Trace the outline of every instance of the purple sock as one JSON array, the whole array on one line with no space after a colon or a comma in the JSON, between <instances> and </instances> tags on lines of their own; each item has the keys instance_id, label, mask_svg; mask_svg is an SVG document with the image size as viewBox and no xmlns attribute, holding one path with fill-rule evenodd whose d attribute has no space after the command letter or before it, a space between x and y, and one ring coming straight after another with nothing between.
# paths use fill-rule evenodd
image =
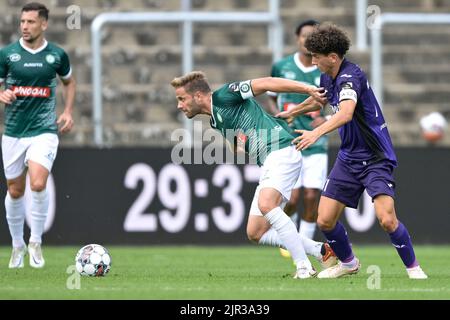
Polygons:
<instances>
[{"instance_id":1,"label":"purple sock","mask_svg":"<svg viewBox=\"0 0 450 320\"><path fill-rule=\"evenodd\" d=\"M341 262L350 262L354 257L348 237L345 229L343 225L338 221L335 226L331 231L322 231L326 238L329 244Z\"/></svg>"},{"instance_id":2,"label":"purple sock","mask_svg":"<svg viewBox=\"0 0 450 320\"><path fill-rule=\"evenodd\" d=\"M414 251L410 236L405 226L399 221L398 228L393 232L389 234L391 241L393 245L396 249L405 266L408 268L414 267L418 265L418 263L416 260Z\"/></svg>"}]
</instances>

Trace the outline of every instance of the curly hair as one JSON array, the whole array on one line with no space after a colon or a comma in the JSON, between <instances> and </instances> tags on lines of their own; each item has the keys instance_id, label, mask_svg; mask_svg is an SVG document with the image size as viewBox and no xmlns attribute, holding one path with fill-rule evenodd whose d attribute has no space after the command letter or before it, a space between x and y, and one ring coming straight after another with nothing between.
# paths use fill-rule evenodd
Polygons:
<instances>
[{"instance_id":1,"label":"curly hair","mask_svg":"<svg viewBox=\"0 0 450 320\"><path fill-rule=\"evenodd\" d=\"M175 78L171 81L171 86L175 88L184 87L186 92L192 94L198 91L205 93L209 93L211 90L206 78L206 76L203 72L199 71L192 71L183 76Z\"/></svg>"},{"instance_id":2,"label":"curly hair","mask_svg":"<svg viewBox=\"0 0 450 320\"><path fill-rule=\"evenodd\" d=\"M316 27L313 31L307 38L305 42L305 46L310 52L315 53L327 55L330 53L336 53L341 59L349 49L351 44L350 40L347 34L341 29L337 25L326 23L328 24L322 24Z\"/></svg>"}]
</instances>

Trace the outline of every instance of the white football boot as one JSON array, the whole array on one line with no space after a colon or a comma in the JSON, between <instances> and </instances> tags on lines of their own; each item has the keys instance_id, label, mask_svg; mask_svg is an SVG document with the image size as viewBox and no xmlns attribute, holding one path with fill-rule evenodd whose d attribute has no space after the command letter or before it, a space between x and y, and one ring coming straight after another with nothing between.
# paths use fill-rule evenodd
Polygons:
<instances>
[{"instance_id":1,"label":"white football boot","mask_svg":"<svg viewBox=\"0 0 450 320\"><path fill-rule=\"evenodd\" d=\"M334 266L331 267L320 272L317 277L320 278L338 278L347 275L355 274L360 270L361 266L359 261L356 257L356 263L355 267L351 268L345 266L340 262Z\"/></svg>"},{"instance_id":2,"label":"white football boot","mask_svg":"<svg viewBox=\"0 0 450 320\"><path fill-rule=\"evenodd\" d=\"M9 267L10 269L19 268L23 268L24 266L24 259L27 252L26 248L24 245L23 247L13 248L11 256L9 263Z\"/></svg>"},{"instance_id":3,"label":"white football boot","mask_svg":"<svg viewBox=\"0 0 450 320\"><path fill-rule=\"evenodd\" d=\"M45 263L45 261L42 254L41 244L32 242L30 242L28 246L28 252L30 257L29 258L30 266L34 268L40 268L44 267Z\"/></svg>"},{"instance_id":4,"label":"white football boot","mask_svg":"<svg viewBox=\"0 0 450 320\"><path fill-rule=\"evenodd\" d=\"M303 279L312 278L317 276L317 271L312 266L305 264L307 263L302 263L297 269L295 273L293 278L296 279Z\"/></svg>"},{"instance_id":5,"label":"white football boot","mask_svg":"<svg viewBox=\"0 0 450 320\"><path fill-rule=\"evenodd\" d=\"M411 279L427 279L428 277L421 268L420 266L416 266L416 267L406 269L408 276Z\"/></svg>"}]
</instances>

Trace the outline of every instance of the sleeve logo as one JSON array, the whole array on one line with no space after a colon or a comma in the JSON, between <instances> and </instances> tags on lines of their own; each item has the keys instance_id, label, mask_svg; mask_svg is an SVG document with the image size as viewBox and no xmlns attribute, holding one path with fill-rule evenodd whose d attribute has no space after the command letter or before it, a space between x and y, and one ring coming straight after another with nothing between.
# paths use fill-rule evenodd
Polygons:
<instances>
[{"instance_id":1,"label":"sleeve logo","mask_svg":"<svg viewBox=\"0 0 450 320\"><path fill-rule=\"evenodd\" d=\"M247 84L249 83L242 83L240 86L240 90L242 93L246 93L249 92L250 88L251 87Z\"/></svg>"},{"instance_id":2,"label":"sleeve logo","mask_svg":"<svg viewBox=\"0 0 450 320\"><path fill-rule=\"evenodd\" d=\"M235 92L239 91L239 84L235 82L236 83L233 83L229 84L228 89L231 92Z\"/></svg>"}]
</instances>

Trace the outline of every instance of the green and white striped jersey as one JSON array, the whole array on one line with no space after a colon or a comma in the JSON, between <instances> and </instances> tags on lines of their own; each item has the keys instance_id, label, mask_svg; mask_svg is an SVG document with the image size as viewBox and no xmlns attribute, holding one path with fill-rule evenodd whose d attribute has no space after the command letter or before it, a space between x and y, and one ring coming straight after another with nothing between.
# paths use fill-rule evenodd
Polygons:
<instances>
[{"instance_id":1,"label":"green and white striped jersey","mask_svg":"<svg viewBox=\"0 0 450 320\"><path fill-rule=\"evenodd\" d=\"M284 120L269 115L253 98L254 96L251 87L251 80L246 81L230 83L213 92L212 99L212 114L210 122L212 127L220 131L225 138L231 143L241 145L250 156L257 160L258 165L262 165L265 159L270 152L289 146L294 137L291 134L291 130Z\"/></svg>"},{"instance_id":2,"label":"green and white striped jersey","mask_svg":"<svg viewBox=\"0 0 450 320\"><path fill-rule=\"evenodd\" d=\"M5 83L5 88L13 91L18 99L11 104L5 106L5 135L18 138L35 136L44 133L57 133L56 114L56 99L55 95L57 83L56 74L65 79L69 78L72 72L68 56L63 49L51 43L45 42L42 47L34 50L25 47L21 38L20 40L5 47L0 50L0 82Z\"/></svg>"}]
</instances>

